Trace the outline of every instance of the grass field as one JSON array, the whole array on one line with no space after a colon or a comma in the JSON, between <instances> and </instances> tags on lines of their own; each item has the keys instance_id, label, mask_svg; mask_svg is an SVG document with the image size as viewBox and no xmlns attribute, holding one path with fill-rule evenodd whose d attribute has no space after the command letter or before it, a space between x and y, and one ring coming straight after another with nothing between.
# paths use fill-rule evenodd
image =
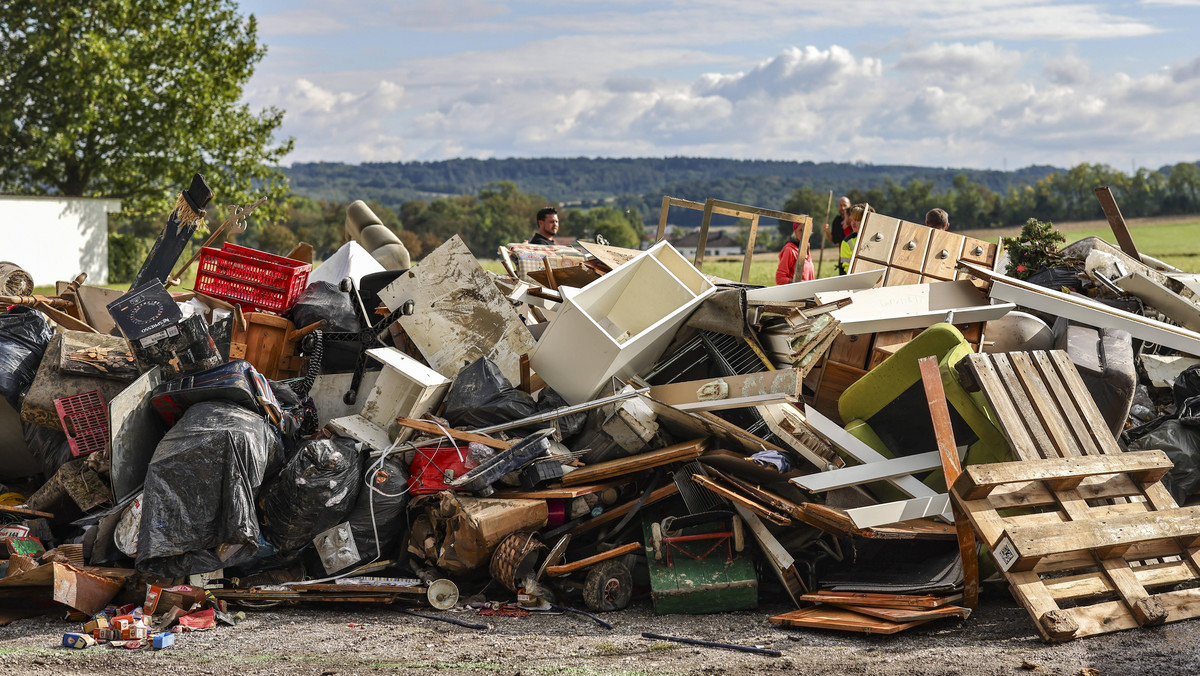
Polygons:
<instances>
[{"instance_id":1,"label":"grass field","mask_svg":"<svg viewBox=\"0 0 1200 676\"><path fill-rule=\"evenodd\" d=\"M1159 219L1132 219L1129 223L1131 233L1140 252L1156 258L1187 272L1200 272L1200 219L1178 220L1163 218ZM1090 221L1055 225L1066 237L1068 244L1090 236L1098 236L1116 245L1115 238L1106 221ZM777 264L777 254L757 254L751 266L749 283L764 286L774 285L774 274ZM704 273L731 280L740 280L742 257L724 257L706 260L703 266ZM1000 237L1016 235L1020 227L997 229L956 231L966 235L997 243ZM837 249L829 248L824 251L823 277L836 275ZM499 261L481 261L483 268L502 275L505 271ZM181 288L190 290L195 273L194 265L185 275ZM35 289L35 294L50 295L54 293L54 286L42 286ZM814 265L819 261L820 252L813 251ZM128 288L123 284L109 284L108 288Z\"/></svg>"}]
</instances>

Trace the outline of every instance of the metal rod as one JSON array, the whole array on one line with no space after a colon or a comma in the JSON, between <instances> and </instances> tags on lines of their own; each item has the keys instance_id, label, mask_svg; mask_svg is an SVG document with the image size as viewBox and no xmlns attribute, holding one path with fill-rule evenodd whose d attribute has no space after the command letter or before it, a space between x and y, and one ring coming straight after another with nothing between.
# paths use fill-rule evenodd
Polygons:
<instances>
[{"instance_id":1,"label":"metal rod","mask_svg":"<svg viewBox=\"0 0 1200 676\"><path fill-rule=\"evenodd\" d=\"M708 647L728 649L774 657L779 657L783 655L779 650L761 648L686 638L661 635L647 632L643 632L641 636L648 639L661 640Z\"/></svg>"},{"instance_id":2,"label":"metal rod","mask_svg":"<svg viewBox=\"0 0 1200 676\"><path fill-rule=\"evenodd\" d=\"M563 611L578 614L587 617L591 619L606 629L612 629L612 625L593 614L577 609L559 605L550 605L553 610Z\"/></svg>"},{"instance_id":3,"label":"metal rod","mask_svg":"<svg viewBox=\"0 0 1200 676\"><path fill-rule=\"evenodd\" d=\"M400 611L405 614L425 619L436 620L446 622L471 629L482 630L487 630L488 626L484 624L471 623L452 618L434 616L415 612L410 610L405 609Z\"/></svg>"}]
</instances>

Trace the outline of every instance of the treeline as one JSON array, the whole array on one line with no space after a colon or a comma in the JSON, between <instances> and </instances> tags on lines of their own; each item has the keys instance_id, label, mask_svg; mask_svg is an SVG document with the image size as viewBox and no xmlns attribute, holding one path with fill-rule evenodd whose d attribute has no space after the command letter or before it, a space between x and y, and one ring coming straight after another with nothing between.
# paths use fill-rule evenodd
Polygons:
<instances>
[{"instance_id":1,"label":"treeline","mask_svg":"<svg viewBox=\"0 0 1200 676\"><path fill-rule=\"evenodd\" d=\"M724 189L723 180L741 184L759 182L760 200L780 205L792 191L805 186L820 190L850 185L864 189L883 187L885 179L904 185L913 180L930 181L940 188L947 188L955 175L965 174L970 181L1000 193L1015 185L1029 185L1059 169L1047 166L1033 166L1014 171L950 169L901 165L874 165L863 163L808 162L680 157L662 158L550 158L458 159L430 162L344 164L340 163L298 163L284 170L294 191L317 200L342 202L360 199L379 202L397 209L405 201L476 193L495 182L510 181L521 191L545 196L554 202L593 206L620 196L651 196L634 205L648 219L652 218L646 207L656 205L662 194L702 194L706 190L719 189L711 195L741 194Z\"/></svg>"}]
</instances>

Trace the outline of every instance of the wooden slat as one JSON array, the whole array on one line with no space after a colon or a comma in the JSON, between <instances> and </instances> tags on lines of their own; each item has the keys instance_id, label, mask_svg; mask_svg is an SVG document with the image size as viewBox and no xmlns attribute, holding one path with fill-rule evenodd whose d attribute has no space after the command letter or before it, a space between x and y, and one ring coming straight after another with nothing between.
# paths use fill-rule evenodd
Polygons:
<instances>
[{"instance_id":1,"label":"wooden slat","mask_svg":"<svg viewBox=\"0 0 1200 676\"><path fill-rule=\"evenodd\" d=\"M971 608L950 605L939 608L918 610L874 607L870 606L860 606L841 604L831 604L853 612L894 622L925 621L929 620L955 617L966 619L971 613Z\"/></svg>"},{"instance_id":2,"label":"wooden slat","mask_svg":"<svg viewBox=\"0 0 1200 676\"><path fill-rule=\"evenodd\" d=\"M399 426L411 428L428 434L439 435L448 435L457 441L474 442L499 450L505 450L511 447L514 443L495 439L483 435L451 429L447 426L443 427L429 421L412 419L404 417L399 417L395 420Z\"/></svg>"},{"instance_id":3,"label":"wooden slat","mask_svg":"<svg viewBox=\"0 0 1200 676\"><path fill-rule=\"evenodd\" d=\"M803 511L797 504L771 492L754 485L735 476L722 472L714 467L706 465L707 471L716 477L736 487L751 497L764 503L782 513L794 518L801 518Z\"/></svg>"},{"instance_id":4,"label":"wooden slat","mask_svg":"<svg viewBox=\"0 0 1200 676\"><path fill-rule=\"evenodd\" d=\"M939 608L961 600L962 594L936 595L928 594L924 595L859 592L841 592L821 590L813 593L802 595L801 600L810 602L849 605L860 605L878 607L917 610Z\"/></svg>"},{"instance_id":5,"label":"wooden slat","mask_svg":"<svg viewBox=\"0 0 1200 676\"><path fill-rule=\"evenodd\" d=\"M571 563L547 566L544 572L553 577L564 575L619 556L637 551L644 546L639 542L631 542L616 548Z\"/></svg>"},{"instance_id":6,"label":"wooden slat","mask_svg":"<svg viewBox=\"0 0 1200 676\"><path fill-rule=\"evenodd\" d=\"M1064 351L1056 350L1048 353L1048 357L1065 383L1067 392L1072 398L1087 428L1092 434L1101 453L1108 454L1119 454L1121 450L1110 432L1107 424L1074 365Z\"/></svg>"},{"instance_id":7,"label":"wooden slat","mask_svg":"<svg viewBox=\"0 0 1200 676\"><path fill-rule=\"evenodd\" d=\"M1111 456L1084 456L1055 459L1020 461L968 466L954 484L955 491L965 499L971 500L982 498L1000 485L1034 481L1060 481L1066 479L1080 479L1076 486L1086 477L1122 473L1131 475L1143 485L1156 482L1174 466L1163 451L1145 451Z\"/></svg>"},{"instance_id":8,"label":"wooden slat","mask_svg":"<svg viewBox=\"0 0 1200 676\"><path fill-rule=\"evenodd\" d=\"M946 485L952 485L961 473L961 466L937 358L932 356L920 358L918 363L936 438ZM959 501L951 499L964 578L964 604L971 609L977 608L980 582L976 541L969 522Z\"/></svg>"},{"instance_id":9,"label":"wooden slat","mask_svg":"<svg viewBox=\"0 0 1200 676\"><path fill-rule=\"evenodd\" d=\"M590 519L574 527L567 533L573 537L619 519L634 508L639 500L632 500L624 504L606 511L599 516ZM673 482L654 490L646 499L643 505L648 505L676 494L679 490Z\"/></svg>"},{"instance_id":10,"label":"wooden slat","mask_svg":"<svg viewBox=\"0 0 1200 676\"><path fill-rule=\"evenodd\" d=\"M689 460L700 456L708 448L708 441L705 437L632 456L600 462L571 472L563 477L562 484L566 487L605 481L616 477L682 460Z\"/></svg>"},{"instance_id":11,"label":"wooden slat","mask_svg":"<svg viewBox=\"0 0 1200 676\"><path fill-rule=\"evenodd\" d=\"M771 623L786 626L840 630L872 634L892 634L931 621L924 620L905 622L893 622L883 619L871 617L833 606L822 606L793 611L768 618Z\"/></svg>"},{"instance_id":12,"label":"wooden slat","mask_svg":"<svg viewBox=\"0 0 1200 676\"><path fill-rule=\"evenodd\" d=\"M1034 558L1062 552L1093 550L1102 552L1131 544L1179 537L1194 538L1200 535L1200 506L1154 512L1152 520L1140 514L1114 516L1104 520L1072 521L1058 524L1012 529L1008 535L1022 558Z\"/></svg>"},{"instance_id":13,"label":"wooden slat","mask_svg":"<svg viewBox=\"0 0 1200 676\"><path fill-rule=\"evenodd\" d=\"M1140 255L1109 186L1095 187L1095 193L1115 237L1122 251L1137 260L1141 260Z\"/></svg>"},{"instance_id":14,"label":"wooden slat","mask_svg":"<svg viewBox=\"0 0 1200 676\"><path fill-rule=\"evenodd\" d=\"M991 355L981 354L972 354L967 357L968 363L990 406L997 415L1000 428L1018 459L1029 460L1042 457L1038 451L1037 445L1022 423L1022 412L1018 410L1008 393L995 366L990 359Z\"/></svg>"},{"instance_id":15,"label":"wooden slat","mask_svg":"<svg viewBox=\"0 0 1200 676\"><path fill-rule=\"evenodd\" d=\"M792 520L784 516L762 506L750 499L718 483L711 478L700 474L693 474L691 477L693 481L709 491L734 503L773 523L783 526L790 525Z\"/></svg>"},{"instance_id":16,"label":"wooden slat","mask_svg":"<svg viewBox=\"0 0 1200 676\"><path fill-rule=\"evenodd\" d=\"M1064 383L1058 370L1052 361L1048 352L1039 351L1032 353L1032 358L1038 372L1056 400L1068 426L1082 455L1100 455L1101 451L1096 439L1082 418L1078 406Z\"/></svg>"},{"instance_id":17,"label":"wooden slat","mask_svg":"<svg viewBox=\"0 0 1200 676\"><path fill-rule=\"evenodd\" d=\"M1043 457L1064 457L1079 456L1080 452L1071 433L1063 422L1057 402L1046 389L1027 353L1008 353L1007 357L1037 417L1026 419L1028 427L1034 430L1037 436L1037 422L1041 423L1040 430L1044 431L1048 437L1051 445L1051 450L1046 451Z\"/></svg>"},{"instance_id":18,"label":"wooden slat","mask_svg":"<svg viewBox=\"0 0 1200 676\"><path fill-rule=\"evenodd\" d=\"M1044 581L1045 587L1056 601L1074 600L1102 594L1116 592L1105 576L1097 572L1091 572L1082 574L1052 578ZM1144 565L1132 569L1140 585L1146 588L1172 586L1196 578L1188 563L1177 561Z\"/></svg>"}]
</instances>

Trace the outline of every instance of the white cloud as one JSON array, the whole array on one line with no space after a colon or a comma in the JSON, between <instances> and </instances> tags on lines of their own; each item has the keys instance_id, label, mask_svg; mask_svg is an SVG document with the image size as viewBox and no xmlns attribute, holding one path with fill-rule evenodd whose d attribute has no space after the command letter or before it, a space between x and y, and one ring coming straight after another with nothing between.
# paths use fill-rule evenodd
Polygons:
<instances>
[{"instance_id":1,"label":"white cloud","mask_svg":"<svg viewBox=\"0 0 1200 676\"><path fill-rule=\"evenodd\" d=\"M274 105L286 111L281 133L298 139L296 149L288 159L292 161L312 161L353 156L357 161L392 160L404 153L404 143L382 126L386 117L399 109L404 99L405 88L390 81L379 81L366 92L338 91L302 78L261 91L251 91L247 93L252 105Z\"/></svg>"}]
</instances>

